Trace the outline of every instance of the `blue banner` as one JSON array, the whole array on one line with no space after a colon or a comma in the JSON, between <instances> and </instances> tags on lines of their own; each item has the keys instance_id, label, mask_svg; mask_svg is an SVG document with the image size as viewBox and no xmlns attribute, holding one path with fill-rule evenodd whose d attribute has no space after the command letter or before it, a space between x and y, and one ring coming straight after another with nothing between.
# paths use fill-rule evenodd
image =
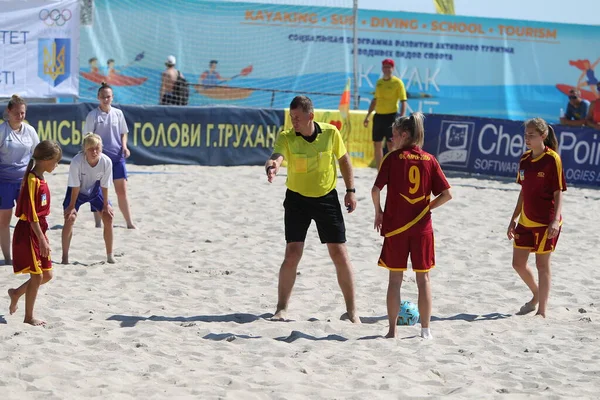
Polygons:
<instances>
[{"instance_id":1,"label":"blue banner","mask_svg":"<svg viewBox=\"0 0 600 400\"><path fill-rule=\"evenodd\" d=\"M270 155L277 135L284 122L284 110L244 109L234 107L200 108L195 107L127 106L116 106L123 110L129 130L128 145L131 151L131 156L127 161L140 165L181 164L193 164L214 166L262 165ZM86 104L30 105L27 111L27 121L36 129L41 140L48 139L57 141L63 149L64 161L70 161L72 157L80 151L85 119L88 112L97 105Z\"/></svg>"},{"instance_id":2,"label":"blue banner","mask_svg":"<svg viewBox=\"0 0 600 400\"><path fill-rule=\"evenodd\" d=\"M148 0L142 4L133 0L95 0L94 26L82 29L80 56L82 82L80 96L87 101L95 101L98 84L103 80L113 85L117 102L128 104L158 104L162 71L168 54L177 58L176 67L184 73L191 86L190 105L232 104L236 106L286 108L295 94L308 93L319 109L336 109L348 77L360 93L360 109L368 109L376 81L380 76L382 59L391 58L396 62L394 73L403 80L409 94L408 110L439 114L465 115L520 120L536 116L555 122L568 102L566 94L572 87L580 87L584 99L593 100L598 97L596 70L600 61L600 27L578 25L358 9L358 81L354 80L354 45L352 8L346 8L193 0L172 4L161 0Z\"/></svg>"},{"instance_id":3,"label":"blue banner","mask_svg":"<svg viewBox=\"0 0 600 400\"><path fill-rule=\"evenodd\" d=\"M444 170L451 170L495 176L507 176L516 178L520 157L526 150L523 123L515 121L442 115L428 115L425 121L426 140L424 149L437 157ZM590 128L576 128L553 124L559 144L559 148L567 183L600 186L600 132Z\"/></svg>"}]
</instances>

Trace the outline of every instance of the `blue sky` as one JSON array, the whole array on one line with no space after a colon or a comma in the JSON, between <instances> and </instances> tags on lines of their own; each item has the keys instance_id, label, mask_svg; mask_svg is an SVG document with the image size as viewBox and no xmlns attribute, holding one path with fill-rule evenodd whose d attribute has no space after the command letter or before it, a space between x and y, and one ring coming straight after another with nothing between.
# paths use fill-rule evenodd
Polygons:
<instances>
[{"instance_id":1,"label":"blue sky","mask_svg":"<svg viewBox=\"0 0 600 400\"><path fill-rule=\"evenodd\" d=\"M600 25L600 0L577 0L570 3L564 0L455 0L455 10L457 15L497 18L554 22L590 25ZM434 13L435 9L432 0L358 0L359 8L398 11L427 12ZM353 0L256 0L252 2L303 5L311 5L341 7L352 7Z\"/></svg>"}]
</instances>

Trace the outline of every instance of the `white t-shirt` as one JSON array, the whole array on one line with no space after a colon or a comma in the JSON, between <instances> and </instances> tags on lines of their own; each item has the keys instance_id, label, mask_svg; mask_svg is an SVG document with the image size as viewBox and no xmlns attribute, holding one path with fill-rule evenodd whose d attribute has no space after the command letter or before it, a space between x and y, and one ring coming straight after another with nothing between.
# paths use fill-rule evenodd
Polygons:
<instances>
[{"instance_id":1,"label":"white t-shirt","mask_svg":"<svg viewBox=\"0 0 600 400\"><path fill-rule=\"evenodd\" d=\"M103 153L107 155L114 162L120 161L123 157L122 135L128 133L127 125L122 110L111 107L107 114L98 107L88 113L84 128L84 134L92 132L97 134L102 138L103 144Z\"/></svg>"},{"instance_id":2,"label":"white t-shirt","mask_svg":"<svg viewBox=\"0 0 600 400\"><path fill-rule=\"evenodd\" d=\"M33 154L35 148L40 141L36 131L33 127L25 123L22 123L21 129L17 131L12 130L7 120L0 125L0 182L21 182L28 164Z\"/></svg>"},{"instance_id":3,"label":"white t-shirt","mask_svg":"<svg viewBox=\"0 0 600 400\"><path fill-rule=\"evenodd\" d=\"M109 157L101 152L100 159L95 167L91 167L85 157L85 153L81 152L72 158L72 160L69 168L68 187L80 187L80 193L86 195L90 195L95 185L99 180L101 188L109 188L112 181L112 163Z\"/></svg>"}]
</instances>

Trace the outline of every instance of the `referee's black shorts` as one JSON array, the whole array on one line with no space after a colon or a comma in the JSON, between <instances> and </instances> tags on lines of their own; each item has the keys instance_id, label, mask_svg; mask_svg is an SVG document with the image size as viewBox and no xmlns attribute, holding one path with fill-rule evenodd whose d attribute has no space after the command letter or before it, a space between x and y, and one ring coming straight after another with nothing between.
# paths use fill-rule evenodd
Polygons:
<instances>
[{"instance_id":1,"label":"referee's black shorts","mask_svg":"<svg viewBox=\"0 0 600 400\"><path fill-rule=\"evenodd\" d=\"M397 115L396 113L388 114L378 114L376 113L373 118L372 139L375 142L381 142L386 137L389 142L392 138L392 125L394 122Z\"/></svg>"},{"instance_id":2,"label":"referee's black shorts","mask_svg":"<svg viewBox=\"0 0 600 400\"><path fill-rule=\"evenodd\" d=\"M304 242L306 237L307 232L312 220L315 220L319 236L321 243L346 243L345 226L337 191L334 189L326 195L321 197L315 198L307 197L288 189L284 200L285 218L284 216L286 242Z\"/></svg>"}]
</instances>

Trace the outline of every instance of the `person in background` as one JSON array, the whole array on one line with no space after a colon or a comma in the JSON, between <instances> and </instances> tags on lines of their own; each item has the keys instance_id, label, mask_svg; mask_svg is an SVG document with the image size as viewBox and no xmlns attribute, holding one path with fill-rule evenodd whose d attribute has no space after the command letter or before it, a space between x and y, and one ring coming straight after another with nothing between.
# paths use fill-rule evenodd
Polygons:
<instances>
[{"instance_id":1,"label":"person in background","mask_svg":"<svg viewBox=\"0 0 600 400\"><path fill-rule=\"evenodd\" d=\"M33 127L24 122L27 106L25 100L14 94L9 101L5 113L8 119L0 125L0 244L6 265L12 265L10 230L10 223L13 213L14 204L19 197L23 177L35 148L40 141L37 133Z\"/></svg>"},{"instance_id":2,"label":"person in background","mask_svg":"<svg viewBox=\"0 0 600 400\"><path fill-rule=\"evenodd\" d=\"M586 119L590 105L588 101L581 98L581 94L579 89L572 89L569 93L569 100L567 106L566 113L560 118L560 122L562 125L573 126L581 127L586 125Z\"/></svg>"},{"instance_id":3,"label":"person in background","mask_svg":"<svg viewBox=\"0 0 600 400\"><path fill-rule=\"evenodd\" d=\"M407 94L402 80L397 77L392 75L395 65L393 59L386 59L382 61L382 78L378 79L374 95L369 107L368 112L363 123L365 127L368 127L369 121L369 117L374 110L376 115L373 117L372 138L374 147L375 163L375 167L378 168L383 157L383 139L386 138L387 148L388 152L393 150L392 133L392 126L398 114L403 117L406 111ZM398 102L401 103L399 114L398 112Z\"/></svg>"},{"instance_id":4,"label":"person in background","mask_svg":"<svg viewBox=\"0 0 600 400\"><path fill-rule=\"evenodd\" d=\"M165 63L166 69L162 72L161 79L161 85L159 95L159 105L180 105L180 100L174 92L174 85L177 80L178 76L183 76L180 71L175 68L176 63L176 59L174 55L169 55Z\"/></svg>"},{"instance_id":5,"label":"person in background","mask_svg":"<svg viewBox=\"0 0 600 400\"><path fill-rule=\"evenodd\" d=\"M84 131L98 134L102 140L104 154L110 158L112 162L112 179L113 179L119 207L127 224L127 229L137 229L132 218L127 192L127 177L126 160L130 155L130 151L128 147L128 129L123 112L119 109L115 108L111 106L113 99L113 91L110 85L103 83L98 91L99 107L89 112L85 121ZM96 228L101 226L99 213L95 212Z\"/></svg>"},{"instance_id":6,"label":"person in background","mask_svg":"<svg viewBox=\"0 0 600 400\"><path fill-rule=\"evenodd\" d=\"M586 117L585 122L584 120L586 126L599 130L600 130L600 99L595 99L590 105ZM598 90L600 93L600 81L597 85Z\"/></svg>"}]
</instances>

